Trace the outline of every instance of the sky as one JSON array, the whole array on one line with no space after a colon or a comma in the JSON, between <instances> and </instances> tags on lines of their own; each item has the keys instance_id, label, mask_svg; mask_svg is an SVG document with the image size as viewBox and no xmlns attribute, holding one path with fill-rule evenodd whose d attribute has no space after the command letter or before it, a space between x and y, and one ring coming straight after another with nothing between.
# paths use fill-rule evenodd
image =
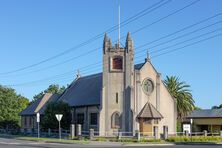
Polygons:
<instances>
[{"instance_id":1,"label":"sky","mask_svg":"<svg viewBox=\"0 0 222 148\"><path fill-rule=\"evenodd\" d=\"M118 5L120 4L121 13L120 16L121 27L120 31L121 41L121 45L124 46L127 32L131 32L135 49L135 63L140 63L144 61L148 48L150 53L152 63L161 74L163 80L167 76L176 76L191 86L191 90L197 106L204 108L209 108L222 103L221 77L222 73L222 43L221 45L222 37L222 1L220 0L118 0L40 0L36 1L32 0L0 0L0 58L1 62L0 71L0 84L14 88L16 92L32 100L33 96L44 90L51 84L68 85L75 79L78 68L82 76L100 72L102 71L101 63L102 59L102 49L104 32L107 32L113 43L116 43L118 38L118 29L114 26L118 25ZM113 31L107 30L114 27Z\"/></svg>"}]
</instances>

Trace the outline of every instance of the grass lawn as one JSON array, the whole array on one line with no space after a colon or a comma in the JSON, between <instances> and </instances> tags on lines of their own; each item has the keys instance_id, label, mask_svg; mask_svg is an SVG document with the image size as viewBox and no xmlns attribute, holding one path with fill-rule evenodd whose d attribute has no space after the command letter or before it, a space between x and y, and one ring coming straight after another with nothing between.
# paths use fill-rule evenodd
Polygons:
<instances>
[{"instance_id":1,"label":"grass lawn","mask_svg":"<svg viewBox=\"0 0 222 148\"><path fill-rule=\"evenodd\" d=\"M192 139L189 137L182 136L180 137L170 137L166 140L155 139L157 140L152 139L146 140L148 139L141 138L139 142L136 138L120 138L122 139L115 138L99 137L95 137L92 141L96 142L119 142L123 144L130 144L134 143L141 144L167 144L172 143L179 144L200 143L212 143L210 144L217 143L222 143L222 137L216 136L210 136L206 137L202 136L198 136L192 137ZM55 143L74 144L90 144L91 141L90 140L86 138L78 139L79 138L72 139L74 140L68 139L63 139L59 140L58 138L41 138L26 136L18 135L14 135L0 134L0 137L5 138L11 138L19 140L26 140L30 141L47 142Z\"/></svg>"},{"instance_id":2,"label":"grass lawn","mask_svg":"<svg viewBox=\"0 0 222 148\"><path fill-rule=\"evenodd\" d=\"M44 138L30 137L16 137L16 139L21 140L35 141L44 142L60 143L73 144L88 144L89 142L90 141L84 140L75 140L61 139L61 140L54 138Z\"/></svg>"}]
</instances>

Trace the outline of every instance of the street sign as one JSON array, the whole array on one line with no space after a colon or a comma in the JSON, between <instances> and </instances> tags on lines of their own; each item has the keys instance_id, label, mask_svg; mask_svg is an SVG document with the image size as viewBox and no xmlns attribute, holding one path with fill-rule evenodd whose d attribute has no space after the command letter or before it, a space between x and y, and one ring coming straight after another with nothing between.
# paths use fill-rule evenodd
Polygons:
<instances>
[{"instance_id":1,"label":"street sign","mask_svg":"<svg viewBox=\"0 0 222 148\"><path fill-rule=\"evenodd\" d=\"M183 124L183 132L187 131L189 134L191 132L191 128L190 124Z\"/></svg>"},{"instance_id":2,"label":"street sign","mask_svg":"<svg viewBox=\"0 0 222 148\"><path fill-rule=\"evenodd\" d=\"M62 114L57 114L55 115L59 123L59 138L61 141L61 127L60 122L63 116Z\"/></svg>"},{"instance_id":3,"label":"street sign","mask_svg":"<svg viewBox=\"0 0 222 148\"><path fill-rule=\"evenodd\" d=\"M55 115L58 121L60 122L63 116L62 114L57 114Z\"/></svg>"},{"instance_id":4,"label":"street sign","mask_svg":"<svg viewBox=\"0 0 222 148\"><path fill-rule=\"evenodd\" d=\"M38 129L38 138L40 138L40 125L39 127L40 119L40 114L38 112L36 115Z\"/></svg>"},{"instance_id":5,"label":"street sign","mask_svg":"<svg viewBox=\"0 0 222 148\"><path fill-rule=\"evenodd\" d=\"M36 115L37 122L39 123L40 121L40 114L38 112Z\"/></svg>"}]
</instances>

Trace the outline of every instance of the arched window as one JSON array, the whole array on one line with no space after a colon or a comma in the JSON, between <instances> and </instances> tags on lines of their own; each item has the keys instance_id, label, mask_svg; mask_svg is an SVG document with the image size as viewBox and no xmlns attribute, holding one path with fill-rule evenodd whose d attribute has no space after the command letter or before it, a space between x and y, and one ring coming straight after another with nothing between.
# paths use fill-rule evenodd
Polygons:
<instances>
[{"instance_id":1,"label":"arched window","mask_svg":"<svg viewBox=\"0 0 222 148\"><path fill-rule=\"evenodd\" d=\"M121 118L119 113L117 112L116 112L112 114L111 118L112 124L112 128L119 129L121 125Z\"/></svg>"}]
</instances>

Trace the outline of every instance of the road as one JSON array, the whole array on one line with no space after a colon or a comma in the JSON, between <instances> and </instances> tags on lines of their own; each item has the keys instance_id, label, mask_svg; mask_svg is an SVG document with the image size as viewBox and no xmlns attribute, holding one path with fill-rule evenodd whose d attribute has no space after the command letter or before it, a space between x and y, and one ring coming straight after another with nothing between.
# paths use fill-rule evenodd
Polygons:
<instances>
[{"instance_id":1,"label":"road","mask_svg":"<svg viewBox=\"0 0 222 148\"><path fill-rule=\"evenodd\" d=\"M121 145L117 143L110 144L105 143L101 143L101 144L97 142L89 145L71 144L65 144L51 143L35 142L19 140L11 139L0 138L0 148L92 148L105 147L120 148L124 147L125 148L147 147L152 148L222 148L222 145L175 145L169 146L171 145L159 146L132 146L134 145L129 146L125 145Z\"/></svg>"}]
</instances>

